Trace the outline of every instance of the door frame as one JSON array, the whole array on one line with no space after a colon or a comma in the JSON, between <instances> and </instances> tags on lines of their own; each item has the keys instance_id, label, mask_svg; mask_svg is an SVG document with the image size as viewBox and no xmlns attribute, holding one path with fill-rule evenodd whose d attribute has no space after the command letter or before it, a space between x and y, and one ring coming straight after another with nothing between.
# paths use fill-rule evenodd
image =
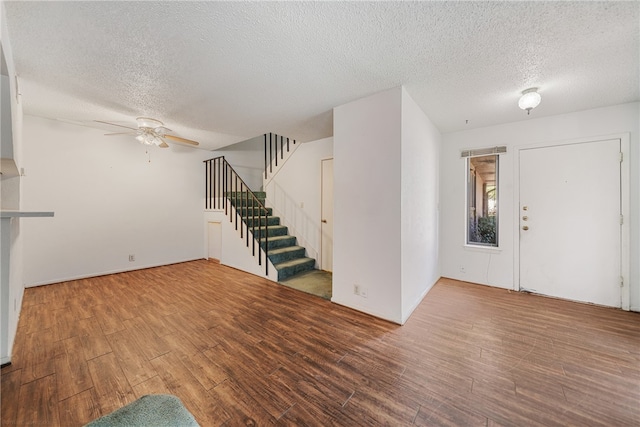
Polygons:
<instances>
[{"instance_id":1,"label":"door frame","mask_svg":"<svg viewBox=\"0 0 640 427\"><path fill-rule=\"evenodd\" d=\"M566 140L532 143L513 147L514 153L514 186L513 213L519 217L514 222L513 244L514 252L514 291L520 291L520 223L519 219L520 205L520 152L527 149L544 148L550 148L558 146L578 144L608 140L619 139L623 158L620 169L620 210L624 220L620 227L621 237L621 269L620 273L623 285L621 291L621 309L628 311L630 307L630 165L630 156L629 152L630 142L630 133L618 133L618 134L578 138Z\"/></svg>"},{"instance_id":2,"label":"door frame","mask_svg":"<svg viewBox=\"0 0 640 427\"><path fill-rule=\"evenodd\" d=\"M320 170L321 174L320 179L320 221L321 219L320 228L320 243L319 262L319 266L321 270L326 265L323 257L323 227L322 223L324 208L324 189L323 162L331 160L334 161L334 157L327 158L320 159ZM331 238L333 242L333 233ZM332 271L333 269L333 262L332 264ZM333 199L333 192L332 197Z\"/></svg>"}]
</instances>

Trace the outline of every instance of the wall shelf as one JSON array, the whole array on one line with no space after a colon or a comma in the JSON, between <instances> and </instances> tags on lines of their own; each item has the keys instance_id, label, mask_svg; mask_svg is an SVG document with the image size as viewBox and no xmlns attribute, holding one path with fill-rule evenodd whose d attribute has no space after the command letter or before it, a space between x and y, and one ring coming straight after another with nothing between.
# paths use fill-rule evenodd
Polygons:
<instances>
[{"instance_id":1,"label":"wall shelf","mask_svg":"<svg viewBox=\"0 0 640 427\"><path fill-rule=\"evenodd\" d=\"M37 212L31 211L30 212L24 211L8 210L0 211L0 218L14 218L19 217L17 218L30 217L53 217L55 212L47 211L35 211Z\"/></svg>"}]
</instances>

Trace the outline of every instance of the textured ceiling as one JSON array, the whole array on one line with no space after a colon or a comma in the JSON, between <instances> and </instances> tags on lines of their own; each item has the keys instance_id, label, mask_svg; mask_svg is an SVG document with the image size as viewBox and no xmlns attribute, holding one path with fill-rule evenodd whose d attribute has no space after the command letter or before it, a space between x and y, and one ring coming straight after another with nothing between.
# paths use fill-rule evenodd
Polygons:
<instances>
[{"instance_id":1,"label":"textured ceiling","mask_svg":"<svg viewBox=\"0 0 640 427\"><path fill-rule=\"evenodd\" d=\"M639 2L112 2L5 2L7 28L25 113L60 119L131 121L140 114L160 119L184 137L202 140L203 147L214 148L271 131L305 141L332 135L332 107L402 84L442 133L640 100ZM528 116L516 106L520 91L532 86L539 87L543 103Z\"/></svg>"}]
</instances>

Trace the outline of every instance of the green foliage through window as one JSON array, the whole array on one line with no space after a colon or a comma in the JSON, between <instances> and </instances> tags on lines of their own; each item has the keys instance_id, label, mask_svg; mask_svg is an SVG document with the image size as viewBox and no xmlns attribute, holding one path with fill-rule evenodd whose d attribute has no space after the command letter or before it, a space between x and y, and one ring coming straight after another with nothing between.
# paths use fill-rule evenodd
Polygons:
<instances>
[{"instance_id":1,"label":"green foliage through window","mask_svg":"<svg viewBox=\"0 0 640 427\"><path fill-rule=\"evenodd\" d=\"M467 231L467 244L473 244L487 246L498 246L498 155L486 155L488 156L471 157L467 158L467 216L468 220Z\"/></svg>"}]
</instances>

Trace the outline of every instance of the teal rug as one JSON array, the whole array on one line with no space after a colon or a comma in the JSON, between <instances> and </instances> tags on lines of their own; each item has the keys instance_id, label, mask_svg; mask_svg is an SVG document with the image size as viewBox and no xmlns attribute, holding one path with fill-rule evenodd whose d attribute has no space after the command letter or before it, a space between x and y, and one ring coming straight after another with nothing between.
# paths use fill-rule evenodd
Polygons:
<instances>
[{"instance_id":1,"label":"teal rug","mask_svg":"<svg viewBox=\"0 0 640 427\"><path fill-rule=\"evenodd\" d=\"M137 400L109 414L95 420L86 425L85 427L167 427L200 427L191 413L185 408L180 399L175 396L169 395L145 395Z\"/></svg>"}]
</instances>

